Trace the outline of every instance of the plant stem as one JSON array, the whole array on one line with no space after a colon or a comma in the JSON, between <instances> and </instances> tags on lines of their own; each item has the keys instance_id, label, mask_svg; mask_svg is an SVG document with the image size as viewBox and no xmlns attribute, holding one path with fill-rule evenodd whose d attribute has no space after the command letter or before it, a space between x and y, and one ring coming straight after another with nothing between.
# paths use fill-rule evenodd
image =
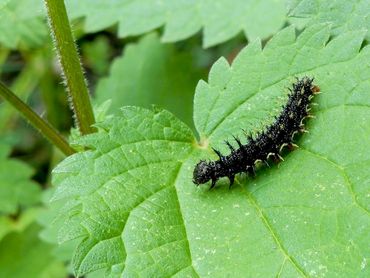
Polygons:
<instances>
[{"instance_id":1,"label":"plant stem","mask_svg":"<svg viewBox=\"0 0 370 278\"><path fill-rule=\"evenodd\" d=\"M88 90L74 40L72 34L64 2L63 0L44 0L46 6L49 23L54 42L64 75L66 85L70 96L71 106L74 112L77 125L82 135L94 132L95 128L91 126L95 123L94 116Z\"/></svg>"},{"instance_id":2,"label":"plant stem","mask_svg":"<svg viewBox=\"0 0 370 278\"><path fill-rule=\"evenodd\" d=\"M27 120L44 136L54 145L60 149L67 156L71 155L76 152L70 146L63 136L55 129L38 115L26 104L20 99L9 89L0 81L0 95L12 105L16 109L20 112L23 117Z\"/></svg>"}]
</instances>

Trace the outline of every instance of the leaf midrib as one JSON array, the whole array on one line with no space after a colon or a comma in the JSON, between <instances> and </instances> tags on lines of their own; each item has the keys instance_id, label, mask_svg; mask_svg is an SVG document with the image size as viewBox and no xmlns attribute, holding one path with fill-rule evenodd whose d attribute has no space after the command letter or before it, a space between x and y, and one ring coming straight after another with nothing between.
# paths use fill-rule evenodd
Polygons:
<instances>
[{"instance_id":1,"label":"leaf midrib","mask_svg":"<svg viewBox=\"0 0 370 278\"><path fill-rule=\"evenodd\" d=\"M186 162L196 151L196 149L192 149L189 153L189 155L183 160L182 164L179 168L179 170L174 181L174 185L177 198L176 198L180 212L181 218L183 224L186 240L188 251L187 249L191 263L190 268L191 266L194 271L194 273L198 276L196 277L201 277L197 272L194 266L193 267L193 262L190 245L188 237L188 235L185 223L181 206L181 201L180 203L179 197L178 186L176 186L178 183L179 176L183 169L186 164Z\"/></svg>"},{"instance_id":2,"label":"leaf midrib","mask_svg":"<svg viewBox=\"0 0 370 278\"><path fill-rule=\"evenodd\" d=\"M245 194L247 198L256 210L257 210L260 217L259 217L262 222L269 232L282 253L283 253L285 260L284 258L283 264L285 264L286 260L289 260L291 263L303 277L307 277L308 278L309 276L293 257L290 255L279 238L277 234L274 230L273 227L269 221L263 210L259 205L252 195L246 188L245 186L240 186L240 187ZM239 183L238 180L237 183Z\"/></svg>"}]
</instances>

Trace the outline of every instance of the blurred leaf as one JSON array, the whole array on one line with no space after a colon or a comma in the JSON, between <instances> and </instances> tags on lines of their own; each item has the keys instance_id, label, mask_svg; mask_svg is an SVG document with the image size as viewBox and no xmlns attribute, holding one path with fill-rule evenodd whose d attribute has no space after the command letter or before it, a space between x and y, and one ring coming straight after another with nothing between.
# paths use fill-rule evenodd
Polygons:
<instances>
[{"instance_id":1,"label":"blurred leaf","mask_svg":"<svg viewBox=\"0 0 370 278\"><path fill-rule=\"evenodd\" d=\"M20 278L24 277L27 278L31 277L50 278L66 277L66 270L62 263L55 260L50 253L51 249L50 245L39 240L38 235L40 228L36 223L30 225L22 232L15 232L7 234L0 242L0 277L15 277Z\"/></svg>"},{"instance_id":2,"label":"blurred leaf","mask_svg":"<svg viewBox=\"0 0 370 278\"><path fill-rule=\"evenodd\" d=\"M39 208L30 208L25 210L16 218L10 217L8 216L0 215L0 240L7 234L14 231L21 232L33 222L34 222L36 218L39 213Z\"/></svg>"},{"instance_id":3,"label":"blurred leaf","mask_svg":"<svg viewBox=\"0 0 370 278\"><path fill-rule=\"evenodd\" d=\"M108 72L110 62L109 60L112 50L109 45L109 40L103 36L99 36L94 39L94 41L90 41L84 42L81 46L84 55L83 56L84 61L83 63L85 67L87 66L91 68L96 75L100 76Z\"/></svg>"},{"instance_id":4,"label":"blurred leaf","mask_svg":"<svg viewBox=\"0 0 370 278\"><path fill-rule=\"evenodd\" d=\"M370 39L369 27L370 25L370 0L360 0L356 1L340 0L329 1L325 0L291 0L290 7L289 16L291 16L290 20L302 26L300 27L308 26L319 23L331 23L334 36L347 31L367 30L367 39Z\"/></svg>"},{"instance_id":5,"label":"blurred leaf","mask_svg":"<svg viewBox=\"0 0 370 278\"><path fill-rule=\"evenodd\" d=\"M76 1L72 0L66 0L70 18L75 19L81 17L86 17L85 28L86 33L93 33L107 28L118 23L118 37L124 37L141 35L159 27L164 26L163 42L174 42L188 38L203 29L204 37L203 43L206 48L226 41L243 32L250 42L258 37L266 39L280 29L287 20L285 7L288 2L290 20L301 28L318 23L329 22L333 24L333 33L337 35L347 30L367 29L370 24L369 6L370 0L351 1L339 0L332 1L318 0L270 0L266 1L250 0L237 0L233 1L225 0L214 1L210 0L182 0L164 1L138 0L130 1L100 0L93 1L85 0ZM47 36L47 29L43 4L41 0L0 0L0 44L13 49L19 46L31 47L40 46ZM99 68L104 66L100 63Z\"/></svg>"},{"instance_id":6,"label":"blurred leaf","mask_svg":"<svg viewBox=\"0 0 370 278\"><path fill-rule=\"evenodd\" d=\"M26 164L20 161L13 159L9 159L8 157L10 150L9 146L0 142L0 213L13 214L17 212L19 206L23 206L25 207L33 205L39 202L41 189L36 183L30 180L33 173L33 170Z\"/></svg>"},{"instance_id":7,"label":"blurred leaf","mask_svg":"<svg viewBox=\"0 0 370 278\"><path fill-rule=\"evenodd\" d=\"M231 66L222 58L211 69L208 83L201 81L197 88L195 99L195 124L202 138L203 146L197 146L191 130L166 111L150 111L140 108L127 107L118 115L100 124L98 133L79 138L78 143L89 150L66 158L54 171L54 183L58 185L53 200L65 203L58 216L59 242L81 239L72 261L77 275L106 268L112 276L180 277L313 277L317 276L368 277L370 272L367 262L369 255L368 244L370 237L369 197L370 117L370 73L369 66L370 46L361 49L365 32L345 32L329 42L330 30L327 25L316 25L307 29L296 39L294 27L286 28L275 36L262 51L259 41L249 45L240 52ZM271 111L281 105L276 100L287 95L287 89L294 76L312 75L323 93L314 100L320 104L313 112L317 118L308 122L310 133L303 136L299 142L301 148L288 154L281 165L261 170L255 180L239 176L231 191L221 179L216 190L208 191L208 185L196 188L192 182L193 166L201 159L216 158L209 146L225 147L222 141L243 133L242 128L249 130L273 120Z\"/></svg>"},{"instance_id":8,"label":"blurred leaf","mask_svg":"<svg viewBox=\"0 0 370 278\"><path fill-rule=\"evenodd\" d=\"M44 14L43 7L43 1L39 0L0 0L0 44L6 47L15 49L20 46L31 47L40 46L44 41L48 33L43 14Z\"/></svg>"},{"instance_id":9,"label":"blurred leaf","mask_svg":"<svg viewBox=\"0 0 370 278\"><path fill-rule=\"evenodd\" d=\"M239 33L244 32L249 40L253 40L257 37L265 38L271 35L281 28L286 20L285 13L285 1L268 0L264 1L254 0L220 0L216 1L210 0L171 0L163 1L141 0L128 1L102 0L93 1L85 0L75 1L71 0L67 1L70 18L86 16L85 32L96 32L118 23L118 37L124 37L143 34L164 25L165 30L162 38L163 42L175 42L190 37L203 28L204 36L203 45L207 47L221 43L230 39Z\"/></svg>"},{"instance_id":10,"label":"blurred leaf","mask_svg":"<svg viewBox=\"0 0 370 278\"><path fill-rule=\"evenodd\" d=\"M204 76L204 72L194 67L195 62L190 53L177 50L173 45L161 44L156 34L149 34L141 39L138 44L129 44L125 49L124 54L113 62L109 77L101 80L98 85L96 91L96 102L101 103L108 99L112 99L110 113L119 113L119 108L125 105L133 105L147 107L149 108L153 104L166 108L172 112L192 127L192 106L193 94L197 81Z\"/></svg>"},{"instance_id":11,"label":"blurred leaf","mask_svg":"<svg viewBox=\"0 0 370 278\"><path fill-rule=\"evenodd\" d=\"M25 101L26 101L39 83L40 79L44 74L46 70L44 69L46 62L42 58L46 51L36 51L29 53L29 57L30 56L20 71L12 82L11 86L11 90L16 93L18 97ZM5 134L10 132L14 128L16 120L20 117L18 111L8 103L0 99L0 132ZM4 68L7 66L5 64Z\"/></svg>"}]
</instances>

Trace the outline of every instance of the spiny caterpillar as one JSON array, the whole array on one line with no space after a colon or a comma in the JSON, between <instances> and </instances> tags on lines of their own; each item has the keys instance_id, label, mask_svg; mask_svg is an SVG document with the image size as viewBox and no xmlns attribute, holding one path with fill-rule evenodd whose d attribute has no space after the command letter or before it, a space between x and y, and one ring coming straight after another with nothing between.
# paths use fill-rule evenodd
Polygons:
<instances>
[{"instance_id":1,"label":"spiny caterpillar","mask_svg":"<svg viewBox=\"0 0 370 278\"><path fill-rule=\"evenodd\" d=\"M250 135L247 136L248 142L244 146L239 139L235 137L234 138L239 147L238 149L234 148L228 141L225 142L232 152L228 155L224 156L218 150L214 149L215 153L219 156L219 160L213 161L207 161L201 160L195 167L193 174L193 182L197 185L203 184L211 180L212 182L210 189L214 187L218 179L222 177L228 177L230 182L230 188L233 183L236 174L244 172L253 176L255 175L256 164L262 162L268 165L268 160L272 158L277 162L284 159L279 155L284 147L291 149L298 146L293 143L294 135L299 132L305 132L303 121L307 118L314 117L309 114L310 109L309 105L312 98L320 91L319 87L313 84L314 78L304 77L292 84L287 103L282 106L282 111L279 115L275 117L275 121L263 131L257 134L255 138Z\"/></svg>"}]
</instances>

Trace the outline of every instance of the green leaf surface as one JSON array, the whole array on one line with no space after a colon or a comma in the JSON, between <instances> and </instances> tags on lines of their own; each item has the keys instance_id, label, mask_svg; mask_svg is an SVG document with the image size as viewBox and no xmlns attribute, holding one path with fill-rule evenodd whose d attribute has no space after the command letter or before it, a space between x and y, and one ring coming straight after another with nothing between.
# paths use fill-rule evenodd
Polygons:
<instances>
[{"instance_id":1,"label":"green leaf surface","mask_svg":"<svg viewBox=\"0 0 370 278\"><path fill-rule=\"evenodd\" d=\"M219 1L207 0L169 0L163 1L141 0L128 1L102 0L95 1L83 0L77 1L69 0L67 4L70 16L73 18L85 16L86 20L85 26L86 32L96 32L118 23L118 36L124 37L142 34L164 25L164 33L162 38L163 42L173 42L187 38L203 29L204 37L203 45L207 47L221 43L232 38L240 32L244 32L247 38L252 40L257 37L266 38L281 28L286 20L285 11L285 1L277 0L260 1L256 0L238 0L234 1L224 0Z\"/></svg>"},{"instance_id":2,"label":"green leaf surface","mask_svg":"<svg viewBox=\"0 0 370 278\"><path fill-rule=\"evenodd\" d=\"M111 68L109 77L102 79L98 84L96 91L96 103L102 103L108 99L112 99L110 110L111 113L118 113L121 106L128 105L135 105L149 108L154 104L164 108L172 112L189 125L193 127L192 114L192 106L194 91L197 81L205 75L203 71L196 68L194 59L190 53L177 50L174 45L161 44L156 34L149 34L141 39L138 44L130 44L125 48L124 55L116 59L113 63Z\"/></svg>"},{"instance_id":3,"label":"green leaf surface","mask_svg":"<svg viewBox=\"0 0 370 278\"><path fill-rule=\"evenodd\" d=\"M26 164L15 159L9 159L8 156L10 152L10 147L6 144L0 142L0 213L11 214L16 213L19 207L20 206L25 207L33 205L40 201L40 194L41 190L39 186L29 178L33 175L33 170Z\"/></svg>"},{"instance_id":4,"label":"green leaf surface","mask_svg":"<svg viewBox=\"0 0 370 278\"><path fill-rule=\"evenodd\" d=\"M334 35L338 35L346 31L367 30L366 37L368 41L370 37L369 29L370 23L370 14L369 10L370 4L370 0L360 0L356 1L340 0L329 1L323 0L295 0L290 3L289 7L290 11L289 10L290 21L294 22L302 27L320 23L332 23L332 31Z\"/></svg>"},{"instance_id":5,"label":"green leaf surface","mask_svg":"<svg viewBox=\"0 0 370 278\"><path fill-rule=\"evenodd\" d=\"M0 0L0 44L8 48L16 48L20 46L31 47L40 46L44 41L48 33L47 30L47 26L42 15L44 14L43 7L43 1L37 0Z\"/></svg>"},{"instance_id":6,"label":"green leaf surface","mask_svg":"<svg viewBox=\"0 0 370 278\"><path fill-rule=\"evenodd\" d=\"M0 242L0 277L8 277L27 278L31 277L48 278L61 278L66 277L66 270L62 263L55 260L51 254L51 246L48 244L41 241L38 237L38 235L40 228L37 224L33 223L28 226L23 232L13 232L6 235Z\"/></svg>"},{"instance_id":7,"label":"green leaf surface","mask_svg":"<svg viewBox=\"0 0 370 278\"><path fill-rule=\"evenodd\" d=\"M89 149L67 158L54 171L54 183L58 186L52 200L65 203L58 216L59 241L63 243L73 239L81 239L72 262L77 275L105 268L112 276L135 277L365 277L370 276L368 243L370 239L369 195L370 133L370 98L368 92L370 88L370 46L360 49L366 32L346 32L329 41L330 31L328 25L314 25L296 37L294 28L289 27L278 33L262 50L259 40L242 49L231 66L222 58L213 65L207 82L199 81L194 102L194 119L202 144L198 146L190 129L168 112L159 110L151 111L141 108L125 107L120 114L100 124L98 133L80 138L77 143ZM301 148L284 156L286 161L267 169L261 169L255 179L239 175L232 190L228 190L228 181L220 180L214 190L208 191L209 185L195 187L192 181L193 166L200 160L217 158L209 146L220 148L226 154L226 149L222 141L234 135L242 136L242 129L259 130L272 121L286 99L289 86L296 76L312 75L323 93L314 99L319 104L313 111L316 117L307 123L308 133L296 139Z\"/></svg>"}]
</instances>

